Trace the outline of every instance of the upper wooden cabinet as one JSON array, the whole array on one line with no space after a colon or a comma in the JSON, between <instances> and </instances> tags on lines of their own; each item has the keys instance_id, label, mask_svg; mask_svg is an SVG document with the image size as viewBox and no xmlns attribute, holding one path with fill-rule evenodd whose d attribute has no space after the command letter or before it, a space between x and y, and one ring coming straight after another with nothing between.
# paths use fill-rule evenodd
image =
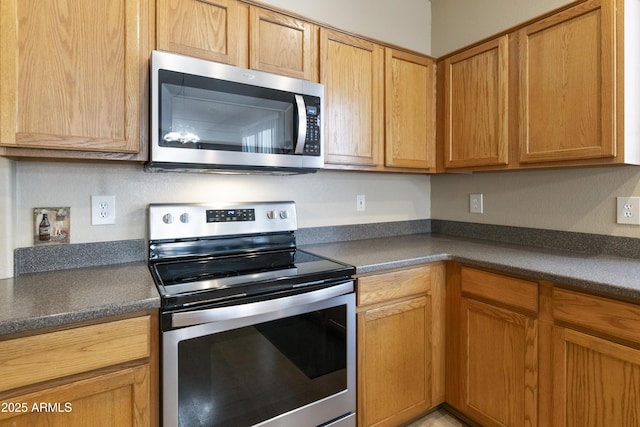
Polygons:
<instances>
[{"instance_id":1,"label":"upper wooden cabinet","mask_svg":"<svg viewBox=\"0 0 640 427\"><path fill-rule=\"evenodd\" d=\"M463 168L469 170L506 169L618 164L640 164L640 122L636 119L640 111L640 86L635 82L640 62L640 45L634 41L640 36L637 25L640 11L635 2L628 0L587 0L526 23L508 33L445 58L439 62L439 111L442 117L438 135L438 146L443 152L441 168L448 169Z\"/></svg>"},{"instance_id":2,"label":"upper wooden cabinet","mask_svg":"<svg viewBox=\"0 0 640 427\"><path fill-rule=\"evenodd\" d=\"M250 68L306 80L318 81L318 27L310 23L278 13L251 6L250 11Z\"/></svg>"},{"instance_id":3,"label":"upper wooden cabinet","mask_svg":"<svg viewBox=\"0 0 640 427\"><path fill-rule=\"evenodd\" d=\"M81 0L52 0L44 2L32 0L6 0L1 3L0 28L2 28L0 54L0 133L0 154L15 156L101 158L141 160L146 158L148 69L149 45L149 0L103 0L88 2Z\"/></svg>"},{"instance_id":4,"label":"upper wooden cabinet","mask_svg":"<svg viewBox=\"0 0 640 427\"><path fill-rule=\"evenodd\" d=\"M169 51L208 60L239 66L247 67L248 25L248 6L233 0L157 0L157 49Z\"/></svg>"},{"instance_id":5,"label":"upper wooden cabinet","mask_svg":"<svg viewBox=\"0 0 640 427\"><path fill-rule=\"evenodd\" d=\"M616 152L615 115L616 111L615 98L616 41L614 0L591 0L530 25L517 32L519 69L520 162L543 162L604 157L614 157Z\"/></svg>"},{"instance_id":6,"label":"upper wooden cabinet","mask_svg":"<svg viewBox=\"0 0 640 427\"><path fill-rule=\"evenodd\" d=\"M444 163L447 168L496 165L508 164L509 121L509 36L505 35L499 38L492 40L448 58L441 64L444 90L442 101L444 103L442 116L444 133Z\"/></svg>"},{"instance_id":7,"label":"upper wooden cabinet","mask_svg":"<svg viewBox=\"0 0 640 427\"><path fill-rule=\"evenodd\" d=\"M430 169L435 167L436 154L435 149L435 101L436 65L434 60L424 56L407 53L386 47L385 52L385 166L424 169Z\"/></svg>"},{"instance_id":8,"label":"upper wooden cabinet","mask_svg":"<svg viewBox=\"0 0 640 427\"><path fill-rule=\"evenodd\" d=\"M384 89L384 49L375 43L332 30L320 28L320 82L325 85L325 95L323 121L325 161L329 164L376 167L382 164L383 153Z\"/></svg>"}]
</instances>

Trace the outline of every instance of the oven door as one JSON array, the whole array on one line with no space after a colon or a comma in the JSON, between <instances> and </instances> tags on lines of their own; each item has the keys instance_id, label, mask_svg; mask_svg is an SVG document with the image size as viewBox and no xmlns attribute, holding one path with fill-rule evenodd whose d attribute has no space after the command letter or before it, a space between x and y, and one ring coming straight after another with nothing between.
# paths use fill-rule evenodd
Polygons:
<instances>
[{"instance_id":1,"label":"oven door","mask_svg":"<svg viewBox=\"0 0 640 427\"><path fill-rule=\"evenodd\" d=\"M355 426L355 294L350 280L350 293L331 297L327 289L261 302L236 306L235 315L228 308L203 310L202 314L214 321L163 332L163 426L309 426L326 425Z\"/></svg>"}]
</instances>

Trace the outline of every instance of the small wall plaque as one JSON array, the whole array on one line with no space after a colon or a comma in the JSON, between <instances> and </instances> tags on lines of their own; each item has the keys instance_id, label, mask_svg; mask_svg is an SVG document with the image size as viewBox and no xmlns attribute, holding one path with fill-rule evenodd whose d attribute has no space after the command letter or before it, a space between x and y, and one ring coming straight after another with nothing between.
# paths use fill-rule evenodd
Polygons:
<instances>
[{"instance_id":1,"label":"small wall plaque","mask_svg":"<svg viewBox=\"0 0 640 427\"><path fill-rule=\"evenodd\" d=\"M34 221L34 245L51 244L62 244L70 242L70 207L43 207L33 209Z\"/></svg>"}]
</instances>

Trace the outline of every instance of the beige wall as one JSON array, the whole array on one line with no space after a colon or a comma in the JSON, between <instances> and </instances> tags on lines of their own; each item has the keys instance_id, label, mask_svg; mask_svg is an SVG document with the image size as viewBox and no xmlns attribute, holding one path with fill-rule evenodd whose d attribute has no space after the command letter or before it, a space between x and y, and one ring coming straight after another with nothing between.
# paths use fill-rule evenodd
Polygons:
<instances>
[{"instance_id":1,"label":"beige wall","mask_svg":"<svg viewBox=\"0 0 640 427\"><path fill-rule=\"evenodd\" d=\"M438 176L432 177L432 218L493 224L498 224L634 237L640 237L640 226L616 225L616 196L640 196L640 167L628 166L534 171L500 172ZM441 55L511 27L569 2L560 0L529 1L525 0L432 0L432 35L434 55ZM469 193L484 193L485 214L469 214ZM637 132L633 137L637 140L639 136Z\"/></svg>"},{"instance_id":2,"label":"beige wall","mask_svg":"<svg viewBox=\"0 0 640 427\"><path fill-rule=\"evenodd\" d=\"M0 157L0 278L4 277L8 277L12 275L14 215L15 187L15 173L14 162Z\"/></svg>"},{"instance_id":3,"label":"beige wall","mask_svg":"<svg viewBox=\"0 0 640 427\"><path fill-rule=\"evenodd\" d=\"M427 54L431 53L431 2L427 0L403 0L399 2L391 0L323 0L311 1L289 0L258 0L266 4L282 9L291 11L302 16L310 17L319 22L378 40L390 43Z\"/></svg>"},{"instance_id":4,"label":"beige wall","mask_svg":"<svg viewBox=\"0 0 640 427\"><path fill-rule=\"evenodd\" d=\"M432 17L432 55L438 57L510 28L528 20L571 2L566 0L486 0L482 1L474 0L430 0Z\"/></svg>"}]
</instances>

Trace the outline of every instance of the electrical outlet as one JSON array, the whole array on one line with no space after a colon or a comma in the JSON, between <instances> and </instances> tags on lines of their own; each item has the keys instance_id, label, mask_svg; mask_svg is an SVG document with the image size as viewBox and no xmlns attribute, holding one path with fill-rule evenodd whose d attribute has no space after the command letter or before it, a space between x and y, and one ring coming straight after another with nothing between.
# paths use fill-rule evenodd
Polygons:
<instances>
[{"instance_id":1,"label":"electrical outlet","mask_svg":"<svg viewBox=\"0 0 640 427\"><path fill-rule=\"evenodd\" d=\"M617 224L625 224L640 225L640 197L617 197Z\"/></svg>"},{"instance_id":2,"label":"electrical outlet","mask_svg":"<svg viewBox=\"0 0 640 427\"><path fill-rule=\"evenodd\" d=\"M470 194L470 212L473 213L477 213L482 214L483 212L483 195L482 193L478 193L476 194Z\"/></svg>"},{"instance_id":3,"label":"electrical outlet","mask_svg":"<svg viewBox=\"0 0 640 427\"><path fill-rule=\"evenodd\" d=\"M91 225L102 225L115 224L115 196L91 196Z\"/></svg>"},{"instance_id":4,"label":"electrical outlet","mask_svg":"<svg viewBox=\"0 0 640 427\"><path fill-rule=\"evenodd\" d=\"M364 211L366 210L365 199L365 195L357 195L356 198L356 207L357 211Z\"/></svg>"}]
</instances>

